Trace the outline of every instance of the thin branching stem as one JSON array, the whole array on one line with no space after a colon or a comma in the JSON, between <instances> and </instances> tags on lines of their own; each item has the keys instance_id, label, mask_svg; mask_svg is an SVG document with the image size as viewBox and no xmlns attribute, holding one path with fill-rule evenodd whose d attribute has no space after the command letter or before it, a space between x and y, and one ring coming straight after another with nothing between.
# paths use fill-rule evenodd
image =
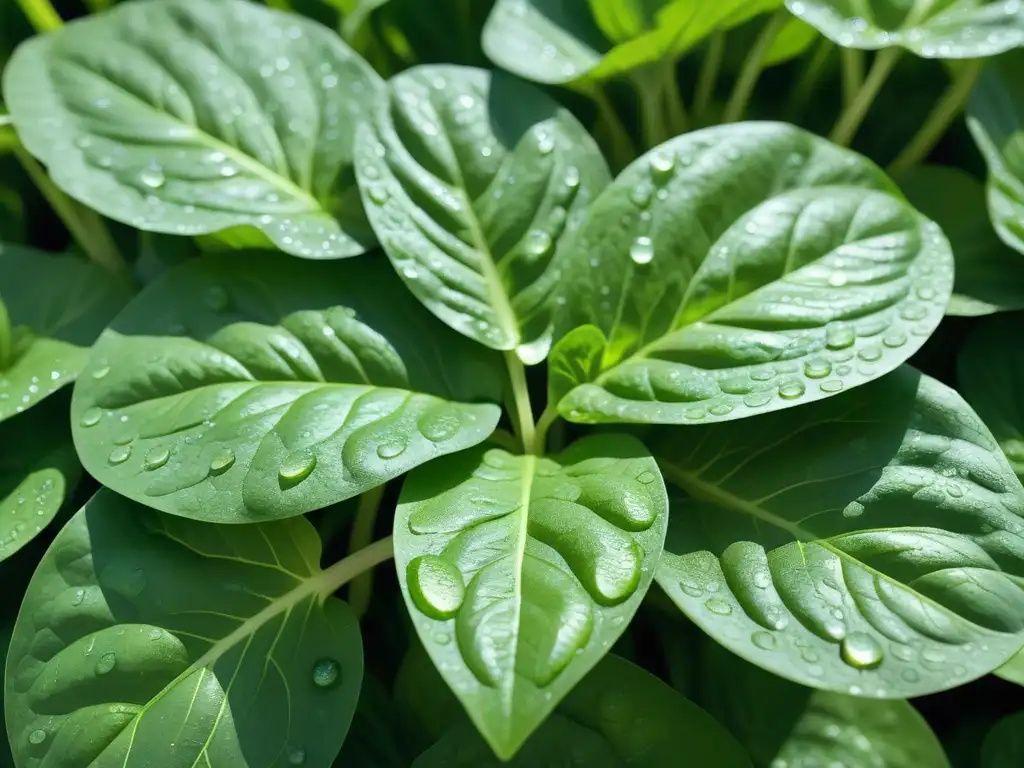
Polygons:
<instances>
[{"instance_id":1,"label":"thin branching stem","mask_svg":"<svg viewBox=\"0 0 1024 768\"><path fill-rule=\"evenodd\" d=\"M864 83L851 103L839 117L829 137L831 141L842 146L848 146L865 118L876 97L901 56L901 50L897 48L890 48L881 51L877 54Z\"/></svg>"},{"instance_id":2,"label":"thin branching stem","mask_svg":"<svg viewBox=\"0 0 1024 768\"><path fill-rule=\"evenodd\" d=\"M761 73L766 56L779 33L790 17L788 11L782 9L771 17L759 35L744 62L743 66L723 115L723 123L735 122L742 119Z\"/></svg>"}]
</instances>

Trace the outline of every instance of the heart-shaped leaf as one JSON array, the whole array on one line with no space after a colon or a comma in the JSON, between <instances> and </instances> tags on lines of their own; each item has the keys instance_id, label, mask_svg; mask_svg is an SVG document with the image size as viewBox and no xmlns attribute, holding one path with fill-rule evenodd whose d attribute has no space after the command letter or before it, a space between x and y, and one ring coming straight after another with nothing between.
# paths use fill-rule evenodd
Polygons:
<instances>
[{"instance_id":1,"label":"heart-shaped leaf","mask_svg":"<svg viewBox=\"0 0 1024 768\"><path fill-rule=\"evenodd\" d=\"M665 489L653 459L635 438L621 435L589 436L553 457L519 456L481 447L452 456L410 475L403 487L394 525L397 571L419 638L496 755L508 759L568 692L605 653L635 613L651 581L662 546L667 519Z\"/></svg>"},{"instance_id":2,"label":"heart-shaped leaf","mask_svg":"<svg viewBox=\"0 0 1024 768\"><path fill-rule=\"evenodd\" d=\"M603 334L572 339L577 359L600 359L557 404L563 416L577 422L699 423L734 419L822 399L885 374L909 357L940 322L952 285L952 255L939 227L911 208L884 174L869 160L787 124L754 122L722 126L689 133L661 145L626 168L589 208L584 224L567 244L565 303L556 317L556 337L582 325L593 325ZM583 340L592 347L583 355Z\"/></svg>"},{"instance_id":3,"label":"heart-shaped leaf","mask_svg":"<svg viewBox=\"0 0 1024 768\"><path fill-rule=\"evenodd\" d=\"M734 653L778 675L815 688L880 698L904 698L951 688L998 668L1024 644L1024 516L1024 491L986 427L954 391L908 367L844 395L785 414L771 414L739 423L696 428L651 430L649 443L669 481L689 495L672 503L672 525L657 576L659 584L694 622Z\"/></svg>"},{"instance_id":4,"label":"heart-shaped leaf","mask_svg":"<svg viewBox=\"0 0 1024 768\"><path fill-rule=\"evenodd\" d=\"M926 58L958 59L991 56L1024 44L1024 8L1019 0L910 0L785 0L790 11L842 46L870 50L900 46Z\"/></svg>"},{"instance_id":5,"label":"heart-shaped leaf","mask_svg":"<svg viewBox=\"0 0 1024 768\"><path fill-rule=\"evenodd\" d=\"M33 406L75 379L87 359L89 346L130 297L128 289L105 271L81 259L69 256L54 256L18 246L0 245L0 422Z\"/></svg>"},{"instance_id":6,"label":"heart-shaped leaf","mask_svg":"<svg viewBox=\"0 0 1024 768\"><path fill-rule=\"evenodd\" d=\"M544 360L551 345L551 312L561 276L558 266L563 234L576 229L590 200L610 181L609 171L593 139L569 112L537 89L506 74L455 66L422 66L395 77L388 84L388 97L380 101L371 127L361 128L357 140L357 173L371 223L388 256L410 289L432 312L461 333L497 350L516 350L528 365Z\"/></svg>"},{"instance_id":7,"label":"heart-shaped leaf","mask_svg":"<svg viewBox=\"0 0 1024 768\"><path fill-rule=\"evenodd\" d=\"M910 202L922 213L934 221L941 222L943 231L950 241L955 261L954 291L946 311L946 315L977 316L1004 310L1024 308L1024 259L996 237L986 209L984 185L966 172L949 166L923 165L912 169L900 179L900 185Z\"/></svg>"},{"instance_id":8,"label":"heart-shaped leaf","mask_svg":"<svg viewBox=\"0 0 1024 768\"><path fill-rule=\"evenodd\" d=\"M30 40L18 49L4 73L3 93L22 141L47 167L55 183L73 197L108 216L140 229L186 235L218 232L238 227L257 229L283 251L307 258L336 258L361 254L373 240L360 206L351 166L355 127L383 85L377 74L331 30L300 16L273 11L242 0L151 0L121 4L108 12Z\"/></svg>"},{"instance_id":9,"label":"heart-shaped leaf","mask_svg":"<svg viewBox=\"0 0 1024 768\"><path fill-rule=\"evenodd\" d=\"M1024 82L1019 75L1024 64L1024 51L1014 51L986 63L972 92L968 108L967 124L988 166L987 194L989 214L997 233L1009 245L1024 254Z\"/></svg>"},{"instance_id":10,"label":"heart-shaped leaf","mask_svg":"<svg viewBox=\"0 0 1024 768\"><path fill-rule=\"evenodd\" d=\"M414 768L499 768L505 764L513 768L556 768L569 765L585 765L589 768L620 768L627 765L657 767L679 764L681 750L690 764L704 768L750 768L750 760L732 736L707 713L648 672L616 656L607 655L575 687L509 763L504 763L495 756L469 723L459 722L413 763Z\"/></svg>"},{"instance_id":11,"label":"heart-shaped leaf","mask_svg":"<svg viewBox=\"0 0 1024 768\"><path fill-rule=\"evenodd\" d=\"M253 522L300 514L355 496L434 458L480 443L493 431L501 411L495 404L465 401L501 400L502 368L498 356L449 331L408 294L384 258L370 258L322 263L257 254L196 259L170 270L144 289L99 339L71 403L75 442L85 468L105 485L130 498L163 511L215 522Z\"/></svg>"},{"instance_id":12,"label":"heart-shaped leaf","mask_svg":"<svg viewBox=\"0 0 1024 768\"><path fill-rule=\"evenodd\" d=\"M926 721L908 702L900 700L872 700L826 691L816 691L789 682L735 656L713 642L705 642L698 666L702 674L700 703L738 738L758 766L786 766L790 768L824 768L829 765L847 768L951 768L941 745Z\"/></svg>"},{"instance_id":13,"label":"heart-shaped leaf","mask_svg":"<svg viewBox=\"0 0 1024 768\"><path fill-rule=\"evenodd\" d=\"M148 511L103 489L62 529L32 578L15 629L8 658L5 688L6 719L17 764L26 768L41 766L131 765L158 754L161 767L205 765L212 768L299 765L328 768L339 750L356 707L362 675L362 649L357 621L346 604L329 595L357 569L350 560L320 571L320 542L311 524L300 518L248 526L218 527ZM387 547L364 550L360 569L388 556Z\"/></svg>"},{"instance_id":14,"label":"heart-shaped leaf","mask_svg":"<svg viewBox=\"0 0 1024 768\"><path fill-rule=\"evenodd\" d=\"M68 495L73 491L81 475L81 468L77 460L67 425L67 398L62 397L32 409L17 417L0 423L0 561L5 560L23 547L52 522Z\"/></svg>"}]
</instances>

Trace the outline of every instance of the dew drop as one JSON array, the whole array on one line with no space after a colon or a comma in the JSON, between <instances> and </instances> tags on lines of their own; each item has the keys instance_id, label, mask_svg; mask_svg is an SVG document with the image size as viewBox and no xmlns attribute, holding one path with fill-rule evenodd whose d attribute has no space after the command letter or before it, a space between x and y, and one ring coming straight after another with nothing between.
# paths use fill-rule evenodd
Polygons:
<instances>
[{"instance_id":1,"label":"dew drop","mask_svg":"<svg viewBox=\"0 0 1024 768\"><path fill-rule=\"evenodd\" d=\"M221 475L233 466L236 457L232 450L226 448L219 451L212 459L210 465L210 473L214 475Z\"/></svg>"},{"instance_id":2,"label":"dew drop","mask_svg":"<svg viewBox=\"0 0 1024 768\"><path fill-rule=\"evenodd\" d=\"M296 484L307 478L315 468L317 461L315 453L299 452L286 458L279 469L279 480L286 484Z\"/></svg>"},{"instance_id":3,"label":"dew drop","mask_svg":"<svg viewBox=\"0 0 1024 768\"><path fill-rule=\"evenodd\" d=\"M873 362L879 360L882 355L882 350L876 346L868 346L858 351L858 357L862 360L869 362Z\"/></svg>"},{"instance_id":4,"label":"dew drop","mask_svg":"<svg viewBox=\"0 0 1024 768\"><path fill-rule=\"evenodd\" d=\"M114 653L107 652L100 657L95 667L95 673L98 675L104 675L112 671L116 665L116 657Z\"/></svg>"},{"instance_id":5,"label":"dew drop","mask_svg":"<svg viewBox=\"0 0 1024 768\"><path fill-rule=\"evenodd\" d=\"M808 663L814 663L818 661L819 657L817 653L811 649L806 648L801 651L801 659Z\"/></svg>"},{"instance_id":6,"label":"dew drop","mask_svg":"<svg viewBox=\"0 0 1024 768\"><path fill-rule=\"evenodd\" d=\"M580 181L580 174L578 169L574 166L569 166L566 171L562 181L568 190L573 191L579 187Z\"/></svg>"},{"instance_id":7,"label":"dew drop","mask_svg":"<svg viewBox=\"0 0 1024 768\"><path fill-rule=\"evenodd\" d=\"M682 580L680 583L680 589L686 594L692 597L699 597L705 592L697 583L687 580Z\"/></svg>"},{"instance_id":8,"label":"dew drop","mask_svg":"<svg viewBox=\"0 0 1024 768\"><path fill-rule=\"evenodd\" d=\"M158 189L164 186L166 179L164 174L160 168L154 165L143 168L139 175L139 181L148 188L153 189Z\"/></svg>"},{"instance_id":9,"label":"dew drop","mask_svg":"<svg viewBox=\"0 0 1024 768\"><path fill-rule=\"evenodd\" d=\"M748 394L743 399L744 404L749 407L761 407L767 404L772 400L774 395L771 391L762 391Z\"/></svg>"},{"instance_id":10,"label":"dew drop","mask_svg":"<svg viewBox=\"0 0 1024 768\"><path fill-rule=\"evenodd\" d=\"M144 469L148 471L152 471L164 466L168 461L170 456L170 452L167 448L161 447L154 447L146 454L143 465Z\"/></svg>"},{"instance_id":11,"label":"dew drop","mask_svg":"<svg viewBox=\"0 0 1024 768\"><path fill-rule=\"evenodd\" d=\"M883 649L877 641L867 633L856 631L846 636L842 641L840 650L843 661L850 666L859 669L869 669L877 667L882 662L884 655Z\"/></svg>"},{"instance_id":12,"label":"dew drop","mask_svg":"<svg viewBox=\"0 0 1024 768\"><path fill-rule=\"evenodd\" d=\"M663 151L659 151L654 153L650 161L650 171L653 178L659 183L663 183L672 177L675 167L675 157L674 153Z\"/></svg>"},{"instance_id":13,"label":"dew drop","mask_svg":"<svg viewBox=\"0 0 1024 768\"><path fill-rule=\"evenodd\" d=\"M771 633L766 631L760 631L754 633L751 638L754 645L764 650L775 650L777 646L776 636Z\"/></svg>"},{"instance_id":14,"label":"dew drop","mask_svg":"<svg viewBox=\"0 0 1024 768\"><path fill-rule=\"evenodd\" d=\"M317 660L313 667L312 674L312 678L315 685L320 688L331 688L337 685L341 677L341 667L338 661L332 658L323 657Z\"/></svg>"},{"instance_id":15,"label":"dew drop","mask_svg":"<svg viewBox=\"0 0 1024 768\"><path fill-rule=\"evenodd\" d=\"M832 373L832 365L827 359L817 358L806 362L804 366L804 373L808 378L817 379L825 378Z\"/></svg>"},{"instance_id":16,"label":"dew drop","mask_svg":"<svg viewBox=\"0 0 1024 768\"><path fill-rule=\"evenodd\" d=\"M547 131L538 131L536 134L538 152L542 155L547 155L551 153L555 146L554 138Z\"/></svg>"},{"instance_id":17,"label":"dew drop","mask_svg":"<svg viewBox=\"0 0 1024 768\"><path fill-rule=\"evenodd\" d=\"M465 591L465 587L462 574L454 564L439 556L427 554L414 558L407 567L407 582L410 595L414 603L421 612L430 617L440 620L448 619L454 616L463 602Z\"/></svg>"},{"instance_id":18,"label":"dew drop","mask_svg":"<svg viewBox=\"0 0 1024 768\"><path fill-rule=\"evenodd\" d=\"M377 184L369 187L368 195L373 203L379 206L384 205L388 201L390 196L385 186L381 184Z\"/></svg>"},{"instance_id":19,"label":"dew drop","mask_svg":"<svg viewBox=\"0 0 1024 768\"><path fill-rule=\"evenodd\" d=\"M459 418L451 413L442 413L440 414L432 414L420 420L419 430L430 442L439 443L449 440L457 434L461 424Z\"/></svg>"},{"instance_id":20,"label":"dew drop","mask_svg":"<svg viewBox=\"0 0 1024 768\"><path fill-rule=\"evenodd\" d=\"M76 590L76 591L72 599L72 605L77 606L81 605L84 600L85 596L85 590L80 588Z\"/></svg>"},{"instance_id":21,"label":"dew drop","mask_svg":"<svg viewBox=\"0 0 1024 768\"><path fill-rule=\"evenodd\" d=\"M805 392L805 385L799 381L789 381L780 386L779 391L780 398L789 399L795 399L801 397Z\"/></svg>"},{"instance_id":22,"label":"dew drop","mask_svg":"<svg viewBox=\"0 0 1024 768\"><path fill-rule=\"evenodd\" d=\"M715 598L705 601L705 606L711 613L722 616L726 616L732 614L732 607L726 601Z\"/></svg>"},{"instance_id":23,"label":"dew drop","mask_svg":"<svg viewBox=\"0 0 1024 768\"><path fill-rule=\"evenodd\" d=\"M637 475L636 480L640 483L646 485L654 483L658 476L656 473L649 470L644 470Z\"/></svg>"},{"instance_id":24,"label":"dew drop","mask_svg":"<svg viewBox=\"0 0 1024 768\"><path fill-rule=\"evenodd\" d=\"M380 443L376 448L376 452L379 458L384 459L391 459L400 456L407 449L407 443L404 438L395 438L395 439Z\"/></svg>"},{"instance_id":25,"label":"dew drop","mask_svg":"<svg viewBox=\"0 0 1024 768\"><path fill-rule=\"evenodd\" d=\"M826 330L825 342L827 347L834 350L843 349L852 346L855 340L855 335L853 329L847 324L834 323L828 326Z\"/></svg>"},{"instance_id":26,"label":"dew drop","mask_svg":"<svg viewBox=\"0 0 1024 768\"><path fill-rule=\"evenodd\" d=\"M28 737L29 742L34 745L40 745L46 740L47 736L46 732L41 729L36 729L31 732Z\"/></svg>"},{"instance_id":27,"label":"dew drop","mask_svg":"<svg viewBox=\"0 0 1024 768\"><path fill-rule=\"evenodd\" d=\"M127 445L123 445L117 447L112 450L108 457L108 462L112 465L118 465L123 463L131 456L131 447Z\"/></svg>"},{"instance_id":28,"label":"dew drop","mask_svg":"<svg viewBox=\"0 0 1024 768\"><path fill-rule=\"evenodd\" d=\"M911 683L915 683L920 679L920 675L914 668L908 668L903 670L901 674L902 679L907 682Z\"/></svg>"},{"instance_id":29,"label":"dew drop","mask_svg":"<svg viewBox=\"0 0 1024 768\"><path fill-rule=\"evenodd\" d=\"M222 286L212 286L206 290L204 299L206 306L213 311L222 311L227 308L229 301L229 297L227 292Z\"/></svg>"},{"instance_id":30,"label":"dew drop","mask_svg":"<svg viewBox=\"0 0 1024 768\"><path fill-rule=\"evenodd\" d=\"M553 244L551 236L546 232L542 230L532 230L525 236L523 246L523 251L528 258L532 261L542 257L551 251Z\"/></svg>"},{"instance_id":31,"label":"dew drop","mask_svg":"<svg viewBox=\"0 0 1024 768\"><path fill-rule=\"evenodd\" d=\"M651 238L647 236L639 236L634 241L630 248L630 257L635 264L642 265L650 264L654 256L654 248Z\"/></svg>"},{"instance_id":32,"label":"dew drop","mask_svg":"<svg viewBox=\"0 0 1024 768\"><path fill-rule=\"evenodd\" d=\"M111 370L109 366L102 366L93 371L92 375L94 379L101 379L108 375Z\"/></svg>"},{"instance_id":33,"label":"dew drop","mask_svg":"<svg viewBox=\"0 0 1024 768\"><path fill-rule=\"evenodd\" d=\"M864 505L859 502L855 501L847 504L842 513L845 518L853 518L858 517L864 513L865 509Z\"/></svg>"},{"instance_id":34,"label":"dew drop","mask_svg":"<svg viewBox=\"0 0 1024 768\"><path fill-rule=\"evenodd\" d=\"M841 380L830 380L818 385L823 392L830 393L834 393L840 391L844 385Z\"/></svg>"},{"instance_id":35,"label":"dew drop","mask_svg":"<svg viewBox=\"0 0 1024 768\"><path fill-rule=\"evenodd\" d=\"M84 412L79 422L82 427L92 427L100 422L102 415L102 410L93 406Z\"/></svg>"},{"instance_id":36,"label":"dew drop","mask_svg":"<svg viewBox=\"0 0 1024 768\"><path fill-rule=\"evenodd\" d=\"M296 745L288 745L286 748L286 756L287 760L290 765L299 766L303 765L306 760L306 752L303 747Z\"/></svg>"},{"instance_id":37,"label":"dew drop","mask_svg":"<svg viewBox=\"0 0 1024 768\"><path fill-rule=\"evenodd\" d=\"M717 416L724 416L730 414L733 410L733 406L727 403L722 403L712 406L709 410L710 413Z\"/></svg>"}]
</instances>

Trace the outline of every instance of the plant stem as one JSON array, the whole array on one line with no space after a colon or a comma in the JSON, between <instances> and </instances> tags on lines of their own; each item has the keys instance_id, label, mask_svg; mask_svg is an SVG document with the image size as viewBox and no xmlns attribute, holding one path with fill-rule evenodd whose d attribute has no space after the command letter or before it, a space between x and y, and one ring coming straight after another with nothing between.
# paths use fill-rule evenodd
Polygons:
<instances>
[{"instance_id":1,"label":"plant stem","mask_svg":"<svg viewBox=\"0 0 1024 768\"><path fill-rule=\"evenodd\" d=\"M63 21L51 4L50 0L18 0L19 5L33 27L39 33L46 33L58 29L63 26Z\"/></svg>"},{"instance_id":2,"label":"plant stem","mask_svg":"<svg viewBox=\"0 0 1024 768\"><path fill-rule=\"evenodd\" d=\"M614 166L613 170L619 170L631 162L636 153L633 143L607 95L598 84L585 92L595 102L598 112L598 121L605 129L608 141L611 160Z\"/></svg>"},{"instance_id":3,"label":"plant stem","mask_svg":"<svg viewBox=\"0 0 1024 768\"><path fill-rule=\"evenodd\" d=\"M0 371L7 368L12 358L13 348L12 327L9 314L3 301L2 296L0 296Z\"/></svg>"},{"instance_id":4,"label":"plant stem","mask_svg":"<svg viewBox=\"0 0 1024 768\"><path fill-rule=\"evenodd\" d=\"M70 198L55 185L44 170L20 144L14 150L16 156L32 180L67 228L76 242L91 261L122 280L131 282L130 272L110 234L99 215Z\"/></svg>"},{"instance_id":5,"label":"plant stem","mask_svg":"<svg viewBox=\"0 0 1024 768\"><path fill-rule=\"evenodd\" d=\"M666 59L664 63L666 74L663 82L662 95L668 120L669 136L676 136L685 132L687 128L687 115L677 77L675 62Z\"/></svg>"},{"instance_id":6,"label":"plant stem","mask_svg":"<svg viewBox=\"0 0 1024 768\"><path fill-rule=\"evenodd\" d=\"M759 35L745 60L729 101L723 115L723 123L736 122L742 118L763 68L763 62L775 39L790 17L788 11L783 8L771 17Z\"/></svg>"},{"instance_id":7,"label":"plant stem","mask_svg":"<svg viewBox=\"0 0 1024 768\"><path fill-rule=\"evenodd\" d=\"M349 542L349 550L350 556L366 548L373 539L374 528L379 508L386 486L384 483L362 494L359 498ZM373 583L373 572L369 569L352 580L348 593L348 601L357 617L362 618L369 606Z\"/></svg>"},{"instance_id":8,"label":"plant stem","mask_svg":"<svg viewBox=\"0 0 1024 768\"><path fill-rule=\"evenodd\" d=\"M979 60L965 62L961 70L937 103L920 129L889 167L890 174L894 175L904 172L918 163L927 156L955 118L961 111L979 75L983 63Z\"/></svg>"},{"instance_id":9,"label":"plant stem","mask_svg":"<svg viewBox=\"0 0 1024 768\"><path fill-rule=\"evenodd\" d=\"M90 12L94 14L103 12L111 7L111 0L85 0L85 3Z\"/></svg>"},{"instance_id":10,"label":"plant stem","mask_svg":"<svg viewBox=\"0 0 1024 768\"><path fill-rule=\"evenodd\" d=\"M787 114L794 120L804 109L815 87L825 72L825 65L837 46L828 38L822 37L815 49L800 79L792 92L787 109Z\"/></svg>"},{"instance_id":11,"label":"plant stem","mask_svg":"<svg viewBox=\"0 0 1024 768\"><path fill-rule=\"evenodd\" d=\"M504 351L505 358L510 377L511 391L513 401L510 408L516 427L516 434L522 445L524 453L533 454L536 448L534 420L529 396L524 367L514 351Z\"/></svg>"},{"instance_id":12,"label":"plant stem","mask_svg":"<svg viewBox=\"0 0 1024 768\"><path fill-rule=\"evenodd\" d=\"M889 48L878 52L863 84L850 104L839 117L829 137L831 141L842 146L848 146L867 114L875 98L901 56L901 48Z\"/></svg>"},{"instance_id":13,"label":"plant stem","mask_svg":"<svg viewBox=\"0 0 1024 768\"><path fill-rule=\"evenodd\" d=\"M858 92L863 87L864 75L864 52L858 49L845 48L841 50L842 64L842 88L844 109L849 107Z\"/></svg>"},{"instance_id":14,"label":"plant stem","mask_svg":"<svg viewBox=\"0 0 1024 768\"><path fill-rule=\"evenodd\" d=\"M389 536L379 540L335 563L320 573L316 578L318 584L322 586L321 593L325 596L330 595L342 586L363 573L393 557L393 537Z\"/></svg>"},{"instance_id":15,"label":"plant stem","mask_svg":"<svg viewBox=\"0 0 1024 768\"><path fill-rule=\"evenodd\" d=\"M488 439L506 451L514 453L520 449L518 442L514 436L506 430L499 428L492 432Z\"/></svg>"},{"instance_id":16,"label":"plant stem","mask_svg":"<svg viewBox=\"0 0 1024 768\"><path fill-rule=\"evenodd\" d=\"M536 426L536 444L537 448L541 453L545 452L548 432L552 425L556 422L560 415L556 407L551 404L549 404L540 416Z\"/></svg>"},{"instance_id":17,"label":"plant stem","mask_svg":"<svg viewBox=\"0 0 1024 768\"><path fill-rule=\"evenodd\" d=\"M645 147L649 149L660 144L669 138L669 128L665 120L663 97L664 85L661 71L653 75L649 67L638 72L633 79L640 102L641 128Z\"/></svg>"},{"instance_id":18,"label":"plant stem","mask_svg":"<svg viewBox=\"0 0 1024 768\"><path fill-rule=\"evenodd\" d=\"M693 111L696 119L700 120L706 113L714 94L724 58L726 34L720 31L712 35L708 42L699 74L693 104Z\"/></svg>"}]
</instances>

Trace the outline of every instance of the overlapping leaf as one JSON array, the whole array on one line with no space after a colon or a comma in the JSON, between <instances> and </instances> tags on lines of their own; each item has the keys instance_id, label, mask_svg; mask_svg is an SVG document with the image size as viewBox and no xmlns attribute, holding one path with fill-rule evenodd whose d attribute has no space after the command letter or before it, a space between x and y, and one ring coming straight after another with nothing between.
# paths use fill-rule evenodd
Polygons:
<instances>
[{"instance_id":1,"label":"overlapping leaf","mask_svg":"<svg viewBox=\"0 0 1024 768\"><path fill-rule=\"evenodd\" d=\"M506 760L605 653L633 616L649 585L662 545L667 520L665 490L653 460L637 440L619 434L587 437L554 457L514 456L500 450L480 448L451 456L409 476L395 518L396 566L416 630L438 668L496 754Z\"/></svg>"},{"instance_id":2,"label":"overlapping leaf","mask_svg":"<svg viewBox=\"0 0 1024 768\"><path fill-rule=\"evenodd\" d=\"M649 442L669 482L689 494L672 502L672 525L657 576L660 585L690 618L728 649L774 673L807 686L870 697L903 698L951 688L988 673L1007 661L1024 643L1024 491L984 424L953 391L905 366L890 375L844 395L800 409L796 414L771 414L739 423L710 427L652 430Z\"/></svg>"},{"instance_id":3,"label":"overlapping leaf","mask_svg":"<svg viewBox=\"0 0 1024 768\"><path fill-rule=\"evenodd\" d=\"M119 4L115 9L22 44L4 73L4 97L24 145L47 166L54 181L69 194L108 216L144 230L193 235L241 227L258 230L284 251L308 258L338 258L362 253L373 240L362 213L351 167L355 127L381 88L380 77L331 30L301 17L273 11L242 0L153 0Z\"/></svg>"},{"instance_id":4,"label":"overlapping leaf","mask_svg":"<svg viewBox=\"0 0 1024 768\"><path fill-rule=\"evenodd\" d=\"M567 334L552 351L552 369L561 372L559 411L570 420L584 422L698 423L734 419L826 398L885 374L910 356L940 322L952 285L952 255L940 228L909 206L886 176L869 160L787 124L750 122L692 132L661 145L630 165L590 207L585 223L567 245L565 303L556 318L556 334Z\"/></svg>"},{"instance_id":5,"label":"overlapping leaf","mask_svg":"<svg viewBox=\"0 0 1024 768\"><path fill-rule=\"evenodd\" d=\"M589 202L610 181L609 171L594 141L570 113L540 91L505 74L454 66L423 66L391 79L387 98L380 101L372 127L361 128L357 144L357 170L368 216L387 254L411 291L436 315L463 334L497 350L517 349L527 364L543 361L551 344L551 312L561 277L559 265L563 236L577 227Z\"/></svg>"},{"instance_id":6,"label":"overlapping leaf","mask_svg":"<svg viewBox=\"0 0 1024 768\"><path fill-rule=\"evenodd\" d=\"M1004 717L994 725L986 736L982 745L979 766L983 768L1014 768L1024 762L1024 710Z\"/></svg>"},{"instance_id":7,"label":"overlapping leaf","mask_svg":"<svg viewBox=\"0 0 1024 768\"><path fill-rule=\"evenodd\" d=\"M216 522L254 522L304 513L359 494L435 457L475 445L491 434L500 414L495 402L502 394L501 363L494 354L446 329L408 294L386 261L378 257L330 263L291 260L283 256L253 254L192 260L164 274L137 297L98 341L71 403L75 441L84 466L104 484L122 494L163 511Z\"/></svg>"}]
</instances>

